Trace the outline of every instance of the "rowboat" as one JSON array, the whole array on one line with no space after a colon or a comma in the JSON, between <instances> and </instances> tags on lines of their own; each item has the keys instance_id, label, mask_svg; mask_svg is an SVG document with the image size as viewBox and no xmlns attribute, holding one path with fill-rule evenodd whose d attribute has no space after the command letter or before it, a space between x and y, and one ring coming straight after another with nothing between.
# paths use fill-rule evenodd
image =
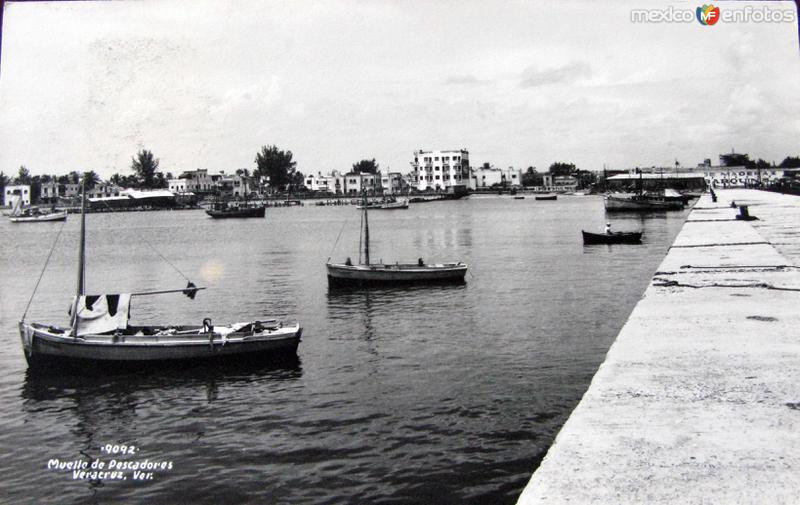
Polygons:
<instances>
[{"instance_id":1,"label":"rowboat","mask_svg":"<svg viewBox=\"0 0 800 505\"><path fill-rule=\"evenodd\" d=\"M547 195L535 196L535 200L542 201L552 201L557 200L557 195L553 194L551 195Z\"/></svg>"},{"instance_id":2,"label":"rowboat","mask_svg":"<svg viewBox=\"0 0 800 505\"><path fill-rule=\"evenodd\" d=\"M583 240L584 244L605 244L628 243L637 243L641 242L642 232L621 232L593 233L582 230Z\"/></svg>"},{"instance_id":3,"label":"rowboat","mask_svg":"<svg viewBox=\"0 0 800 505\"><path fill-rule=\"evenodd\" d=\"M214 326L209 318L205 318L200 325L168 324L137 326L129 324L131 300L136 297L174 293L181 293L193 299L203 287L196 287L190 280L185 288L126 293L87 295L85 289L86 243L85 214L86 201L85 192L82 198L77 291L70 309L70 323L66 325L26 321L27 308L19 323L19 331L26 360L31 368L48 368L73 365L113 367L129 364L184 362L237 359L248 361L286 353L295 354L303 329L297 324L288 324L272 319L258 319L232 324Z\"/></svg>"},{"instance_id":4,"label":"rowboat","mask_svg":"<svg viewBox=\"0 0 800 505\"><path fill-rule=\"evenodd\" d=\"M397 263L391 264L370 262L368 208L366 202L359 207L363 213L363 225L360 231L360 241L363 245L364 262L361 262L361 250L359 250L359 264L353 264L349 258L343 263L332 263L328 261L326 265L329 287L356 286L370 286L375 285L386 286L416 284L463 283L468 266L461 262L436 263L430 264L419 258L416 263Z\"/></svg>"}]
</instances>

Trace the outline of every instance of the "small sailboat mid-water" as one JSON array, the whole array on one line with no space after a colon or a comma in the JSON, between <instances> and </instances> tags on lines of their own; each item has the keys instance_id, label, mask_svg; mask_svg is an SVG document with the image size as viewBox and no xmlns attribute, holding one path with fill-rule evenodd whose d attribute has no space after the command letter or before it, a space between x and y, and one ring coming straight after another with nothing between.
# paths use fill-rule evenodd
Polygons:
<instances>
[{"instance_id":1,"label":"small sailboat mid-water","mask_svg":"<svg viewBox=\"0 0 800 505\"><path fill-rule=\"evenodd\" d=\"M274 319L250 321L215 327L207 317L200 325L178 325L174 324L141 326L130 325L128 320L131 301L134 297L172 293L182 293L193 299L198 290L206 289L189 282L186 288L132 293L86 295L85 290L85 195L82 204L77 293L72 302L69 327L25 321L25 313L18 325L26 359L30 367L42 367L77 364L83 366L135 363L235 359L256 359L267 355L295 353L303 330L298 324L285 324Z\"/></svg>"},{"instance_id":2,"label":"small sailboat mid-water","mask_svg":"<svg viewBox=\"0 0 800 505\"><path fill-rule=\"evenodd\" d=\"M390 264L370 262L368 210L366 203L360 207L363 212L363 226L361 230L364 247L364 263L353 264L349 257L345 263L326 263L328 281L330 287L375 285L384 286L411 284L456 283L464 283L468 266L460 262L429 264L425 263L420 257L416 263L400 263Z\"/></svg>"}]
</instances>

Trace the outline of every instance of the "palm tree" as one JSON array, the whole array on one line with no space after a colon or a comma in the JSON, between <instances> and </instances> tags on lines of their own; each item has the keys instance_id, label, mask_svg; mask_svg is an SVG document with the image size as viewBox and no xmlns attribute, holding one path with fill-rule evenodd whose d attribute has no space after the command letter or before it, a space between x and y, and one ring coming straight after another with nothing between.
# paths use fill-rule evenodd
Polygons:
<instances>
[{"instance_id":1,"label":"palm tree","mask_svg":"<svg viewBox=\"0 0 800 505\"><path fill-rule=\"evenodd\" d=\"M137 177L140 186L144 188L154 188L158 182L156 179L156 173L158 170L159 160L153 157L153 152L143 149L133 158L131 167Z\"/></svg>"}]
</instances>

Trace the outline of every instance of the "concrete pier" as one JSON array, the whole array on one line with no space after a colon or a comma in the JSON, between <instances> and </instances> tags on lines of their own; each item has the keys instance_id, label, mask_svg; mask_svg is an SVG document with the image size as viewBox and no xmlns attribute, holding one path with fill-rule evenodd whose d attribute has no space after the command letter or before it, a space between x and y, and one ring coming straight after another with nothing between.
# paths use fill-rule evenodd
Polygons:
<instances>
[{"instance_id":1,"label":"concrete pier","mask_svg":"<svg viewBox=\"0 0 800 505\"><path fill-rule=\"evenodd\" d=\"M715 204L707 194L697 203L647 289L609 351L581 401L571 415L519 499L519 504L660 504L800 504L800 238L800 197L749 190L718 190ZM749 206L749 213L759 221L737 221L730 201Z\"/></svg>"}]
</instances>

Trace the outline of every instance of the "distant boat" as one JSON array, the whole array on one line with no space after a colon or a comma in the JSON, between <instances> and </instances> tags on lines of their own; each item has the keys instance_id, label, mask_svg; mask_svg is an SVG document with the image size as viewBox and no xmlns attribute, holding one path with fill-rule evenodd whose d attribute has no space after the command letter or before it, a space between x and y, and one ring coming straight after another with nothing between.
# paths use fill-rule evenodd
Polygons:
<instances>
[{"instance_id":1,"label":"distant boat","mask_svg":"<svg viewBox=\"0 0 800 505\"><path fill-rule=\"evenodd\" d=\"M358 205L357 206L358 209L362 209L366 206L368 209L377 210L386 210L407 209L409 206L409 201L406 199L400 199L402 200L394 201L391 200L375 202L370 202Z\"/></svg>"},{"instance_id":2,"label":"distant boat","mask_svg":"<svg viewBox=\"0 0 800 505\"><path fill-rule=\"evenodd\" d=\"M664 190L660 193L644 192L643 190L642 171L637 168L636 171L639 175L639 179L637 192L633 194L610 194L605 197L604 203L606 211L648 211L671 210L683 210L685 203L684 197L673 190Z\"/></svg>"},{"instance_id":3,"label":"distant boat","mask_svg":"<svg viewBox=\"0 0 800 505\"><path fill-rule=\"evenodd\" d=\"M667 199L663 197L654 195L638 194L614 194L605 196L605 209L608 211L630 211L673 210L680 210L684 208L684 201Z\"/></svg>"},{"instance_id":4,"label":"distant boat","mask_svg":"<svg viewBox=\"0 0 800 505\"><path fill-rule=\"evenodd\" d=\"M14 223L39 222L50 222L65 221L67 218L67 211L53 212L43 212L37 207L33 207L23 208L22 199L17 199L9 215L9 220Z\"/></svg>"},{"instance_id":5,"label":"distant boat","mask_svg":"<svg viewBox=\"0 0 800 505\"><path fill-rule=\"evenodd\" d=\"M555 194L550 194L548 195L540 195L535 196L535 200L544 201L550 201L557 200L557 195Z\"/></svg>"},{"instance_id":6,"label":"distant boat","mask_svg":"<svg viewBox=\"0 0 800 505\"><path fill-rule=\"evenodd\" d=\"M362 205L363 217L363 226L360 231L360 240L363 244L364 263L359 256L359 264L353 264L349 257L345 263L326 263L328 282L330 287L378 285L387 286L413 284L440 283L463 283L468 266L462 262L448 263L426 264L421 257L416 263L397 263L393 264L375 263L370 263L368 211L368 205Z\"/></svg>"},{"instance_id":7,"label":"distant boat","mask_svg":"<svg viewBox=\"0 0 800 505\"><path fill-rule=\"evenodd\" d=\"M526 198L523 196L514 196L514 199L517 200L522 200Z\"/></svg>"},{"instance_id":8,"label":"distant boat","mask_svg":"<svg viewBox=\"0 0 800 505\"><path fill-rule=\"evenodd\" d=\"M604 244L627 243L637 243L641 242L642 232L623 232L593 233L582 230L583 240L584 244Z\"/></svg>"},{"instance_id":9,"label":"distant boat","mask_svg":"<svg viewBox=\"0 0 800 505\"><path fill-rule=\"evenodd\" d=\"M214 219L229 218L261 218L265 217L265 205L251 205L246 203L241 205L230 205L226 202L216 202L211 208L206 210L206 213Z\"/></svg>"},{"instance_id":10,"label":"distant boat","mask_svg":"<svg viewBox=\"0 0 800 505\"><path fill-rule=\"evenodd\" d=\"M18 325L24 353L29 366L38 368L65 365L92 366L117 366L150 362L196 361L210 359L250 359L278 353L295 353L303 330L296 324L285 325L275 320L255 320L222 326L213 326L207 317L200 325L165 324L149 326L133 326L128 324L131 297L171 293L182 293L193 299L200 288L189 282L186 288L132 293L87 295L84 288L85 256L85 215L86 199L82 198L77 292L70 309L70 324L66 326L45 323L27 322L24 313Z\"/></svg>"}]
</instances>

